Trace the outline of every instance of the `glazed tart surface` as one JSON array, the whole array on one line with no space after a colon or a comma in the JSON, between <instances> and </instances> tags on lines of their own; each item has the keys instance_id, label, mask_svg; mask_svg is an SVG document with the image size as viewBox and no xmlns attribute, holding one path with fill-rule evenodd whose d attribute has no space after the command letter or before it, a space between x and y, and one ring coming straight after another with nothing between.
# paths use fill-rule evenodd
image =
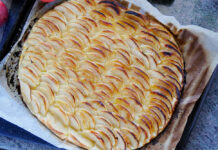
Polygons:
<instances>
[{"instance_id":1,"label":"glazed tart surface","mask_svg":"<svg viewBox=\"0 0 218 150\"><path fill-rule=\"evenodd\" d=\"M135 149L143 146L160 133L165 128L169 121L180 96L184 78L184 68L182 55L175 40L169 31L157 21L150 17L123 7L113 0L70 0L64 2L50 10L45 14L36 22L23 45L23 49L19 64L18 76L20 83L22 96L24 101L32 113L46 126L55 134L60 138L83 148L90 149Z\"/></svg>"}]
</instances>

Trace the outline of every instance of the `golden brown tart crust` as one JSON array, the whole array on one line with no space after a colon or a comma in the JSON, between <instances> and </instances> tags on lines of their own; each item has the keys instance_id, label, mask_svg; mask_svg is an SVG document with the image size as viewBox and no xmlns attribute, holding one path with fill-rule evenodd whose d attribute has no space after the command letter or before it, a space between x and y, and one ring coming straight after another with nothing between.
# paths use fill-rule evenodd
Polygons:
<instances>
[{"instance_id":1,"label":"golden brown tart crust","mask_svg":"<svg viewBox=\"0 0 218 150\"><path fill-rule=\"evenodd\" d=\"M66 140L86 149L135 149L143 146L160 133L168 123L172 115L183 85L184 74L183 72L184 68L182 55L175 40L169 31L158 22L151 18L134 11L121 7L115 0L69 0L55 7L44 15L36 22L23 46L22 54L20 58L19 69L19 78L23 99L32 113L55 134L61 139Z\"/></svg>"}]
</instances>

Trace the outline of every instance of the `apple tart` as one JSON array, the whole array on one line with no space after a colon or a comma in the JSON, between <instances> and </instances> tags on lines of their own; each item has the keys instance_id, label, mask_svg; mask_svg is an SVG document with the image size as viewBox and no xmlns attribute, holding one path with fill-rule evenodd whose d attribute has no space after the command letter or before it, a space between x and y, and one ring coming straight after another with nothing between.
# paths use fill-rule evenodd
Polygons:
<instances>
[{"instance_id":1,"label":"apple tart","mask_svg":"<svg viewBox=\"0 0 218 150\"><path fill-rule=\"evenodd\" d=\"M172 116L175 106L179 99L184 79L184 64L182 54L173 36L166 28L153 18L124 7L114 0L68 0L58 5L46 13L35 23L23 45L22 54L20 58L18 74L21 90L23 100L33 114L58 137L69 142L86 149L135 149L143 146L160 133L166 126Z\"/></svg>"}]
</instances>

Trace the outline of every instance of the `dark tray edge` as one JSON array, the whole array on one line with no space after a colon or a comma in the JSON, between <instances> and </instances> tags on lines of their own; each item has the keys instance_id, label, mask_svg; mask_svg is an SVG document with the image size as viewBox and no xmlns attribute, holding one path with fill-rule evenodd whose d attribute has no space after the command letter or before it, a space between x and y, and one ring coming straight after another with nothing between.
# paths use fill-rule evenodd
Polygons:
<instances>
[{"instance_id":1,"label":"dark tray edge","mask_svg":"<svg viewBox=\"0 0 218 150\"><path fill-rule=\"evenodd\" d=\"M218 73L218 65L217 65L212 74L207 85L204 90L201 96L197 102L196 103L191 113L188 118L186 125L181 138L178 144L177 145L176 150L181 150L185 149L185 145L187 144L188 140L193 129L196 124L197 121L202 108L206 100L206 98L211 87L216 74L217 71Z\"/></svg>"}]
</instances>

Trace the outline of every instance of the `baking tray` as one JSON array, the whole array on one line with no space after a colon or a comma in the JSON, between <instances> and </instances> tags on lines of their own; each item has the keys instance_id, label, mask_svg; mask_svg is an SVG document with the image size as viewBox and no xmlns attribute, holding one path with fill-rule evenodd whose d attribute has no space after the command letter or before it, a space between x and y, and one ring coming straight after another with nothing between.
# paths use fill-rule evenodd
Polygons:
<instances>
[{"instance_id":1,"label":"baking tray","mask_svg":"<svg viewBox=\"0 0 218 150\"><path fill-rule=\"evenodd\" d=\"M21 8L20 6L18 11L16 7L17 3L16 0L14 0L12 4L12 10L13 8L13 4L16 11L17 12L19 12L16 19L15 19L10 31L7 36L3 36L6 37L6 38L3 44L2 48L0 52L0 62L4 57L8 52L9 52L11 48L18 39L30 11L33 6L34 2L34 0L22 0L23 4L22 2ZM56 149L54 146L39 138L35 136L29 132L5 120L1 118L0 119L0 136L4 136L21 140L31 143L35 143L46 146L47 147L51 147ZM181 139L176 148L176 150L184 149L185 145L187 142L191 132L194 127L202 107L206 99L207 94L210 89L213 82L215 76L218 75L218 66L217 66L212 75L203 93L200 98L195 105L195 106L192 112L189 117L184 131ZM13 14L13 9L12 12Z\"/></svg>"}]
</instances>

